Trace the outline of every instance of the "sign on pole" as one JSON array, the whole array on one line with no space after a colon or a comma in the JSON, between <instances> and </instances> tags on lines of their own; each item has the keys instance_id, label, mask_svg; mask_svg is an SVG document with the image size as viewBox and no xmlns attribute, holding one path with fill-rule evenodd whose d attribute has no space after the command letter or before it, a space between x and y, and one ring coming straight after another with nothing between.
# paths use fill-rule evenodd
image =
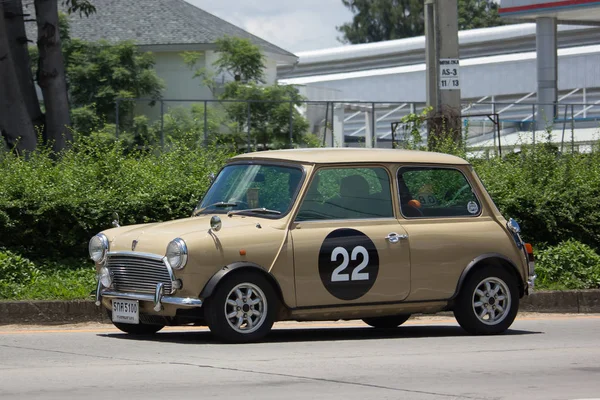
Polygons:
<instances>
[{"instance_id":1,"label":"sign on pole","mask_svg":"<svg viewBox=\"0 0 600 400\"><path fill-rule=\"evenodd\" d=\"M459 66L459 59L440 59L439 63L440 77L440 90L453 90L460 89Z\"/></svg>"}]
</instances>

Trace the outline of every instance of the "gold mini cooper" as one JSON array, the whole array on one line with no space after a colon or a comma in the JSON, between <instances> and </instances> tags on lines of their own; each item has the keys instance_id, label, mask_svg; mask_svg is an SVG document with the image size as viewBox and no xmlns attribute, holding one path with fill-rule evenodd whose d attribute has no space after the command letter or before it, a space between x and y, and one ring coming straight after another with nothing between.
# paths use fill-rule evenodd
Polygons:
<instances>
[{"instance_id":1,"label":"gold mini cooper","mask_svg":"<svg viewBox=\"0 0 600 400\"><path fill-rule=\"evenodd\" d=\"M220 171L190 217L173 221L109 228L93 237L88 246L97 270L96 304L106 308L116 328L131 334L153 334L167 325L207 325L220 340L235 342L255 341L265 337L275 321L360 320L376 328L397 328L413 314L453 311L458 323L470 334L500 334L509 328L517 314L520 298L529 293L535 278L532 246L521 239L517 222L504 219L467 160L439 153L380 149L331 148L255 152L232 157Z\"/></svg>"}]
</instances>

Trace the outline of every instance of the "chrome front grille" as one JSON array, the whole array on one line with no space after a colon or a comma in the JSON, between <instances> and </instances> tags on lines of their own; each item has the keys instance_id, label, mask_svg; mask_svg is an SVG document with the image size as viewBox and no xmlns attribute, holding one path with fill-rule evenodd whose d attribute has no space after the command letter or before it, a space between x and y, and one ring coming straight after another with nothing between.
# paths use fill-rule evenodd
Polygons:
<instances>
[{"instance_id":1,"label":"chrome front grille","mask_svg":"<svg viewBox=\"0 0 600 400\"><path fill-rule=\"evenodd\" d=\"M108 254L107 266L112 273L113 287L116 290L126 292L147 293L154 294L158 283L163 283L164 294L172 294L172 285L171 276L165 263L160 258L156 257L143 256L138 254L133 253L131 254Z\"/></svg>"}]
</instances>

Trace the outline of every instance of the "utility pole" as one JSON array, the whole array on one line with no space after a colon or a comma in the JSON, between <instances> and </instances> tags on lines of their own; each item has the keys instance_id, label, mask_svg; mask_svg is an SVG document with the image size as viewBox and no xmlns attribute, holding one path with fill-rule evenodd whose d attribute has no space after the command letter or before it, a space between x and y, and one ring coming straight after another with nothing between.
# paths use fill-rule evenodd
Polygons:
<instances>
[{"instance_id":1,"label":"utility pole","mask_svg":"<svg viewBox=\"0 0 600 400\"><path fill-rule=\"evenodd\" d=\"M425 0L426 71L427 106L433 108L428 120L429 145L432 146L432 139L439 138L446 134L451 134L456 143L462 139L461 124L461 103L458 31L458 0Z\"/></svg>"}]
</instances>

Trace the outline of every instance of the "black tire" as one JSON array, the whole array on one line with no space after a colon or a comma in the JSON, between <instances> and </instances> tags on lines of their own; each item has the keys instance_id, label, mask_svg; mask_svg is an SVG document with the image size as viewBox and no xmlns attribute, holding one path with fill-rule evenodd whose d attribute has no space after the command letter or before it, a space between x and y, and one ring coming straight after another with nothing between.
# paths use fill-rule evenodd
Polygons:
<instances>
[{"instance_id":1,"label":"black tire","mask_svg":"<svg viewBox=\"0 0 600 400\"><path fill-rule=\"evenodd\" d=\"M161 330L165 325L142 324L144 323L134 324L129 324L119 323L113 322L113 325L123 332L134 335L149 335L154 334Z\"/></svg>"},{"instance_id":2,"label":"black tire","mask_svg":"<svg viewBox=\"0 0 600 400\"><path fill-rule=\"evenodd\" d=\"M387 316L367 318L361 319L368 325L375 328L386 329L391 329L396 328L401 325L409 319L411 315L409 314L402 314L400 315Z\"/></svg>"},{"instance_id":3,"label":"black tire","mask_svg":"<svg viewBox=\"0 0 600 400\"><path fill-rule=\"evenodd\" d=\"M461 327L471 335L486 335L503 333L512 325L517 314L519 306L519 293L516 278L509 270L496 266L486 266L473 272L464 283L454 305L454 315ZM491 294L485 284L487 280L490 284L492 295L498 286L500 291L490 298L484 295ZM482 296L476 291L481 288ZM505 310L499 316L500 309ZM481 319L479 315L485 315Z\"/></svg>"},{"instance_id":4,"label":"black tire","mask_svg":"<svg viewBox=\"0 0 600 400\"><path fill-rule=\"evenodd\" d=\"M205 315L207 323L212 333L221 341L233 343L257 342L269 333L277 316L278 304L278 298L272 285L267 279L259 273L250 271L241 271L225 278L207 300L205 304ZM227 303L228 298L236 303L240 300L237 306ZM236 294L235 288L241 289L242 298ZM252 289L249 300L247 296L248 288ZM231 322L227 316L237 312L237 315L231 317ZM260 300L258 303L251 305L251 303ZM260 316L255 314L260 312Z\"/></svg>"}]
</instances>

